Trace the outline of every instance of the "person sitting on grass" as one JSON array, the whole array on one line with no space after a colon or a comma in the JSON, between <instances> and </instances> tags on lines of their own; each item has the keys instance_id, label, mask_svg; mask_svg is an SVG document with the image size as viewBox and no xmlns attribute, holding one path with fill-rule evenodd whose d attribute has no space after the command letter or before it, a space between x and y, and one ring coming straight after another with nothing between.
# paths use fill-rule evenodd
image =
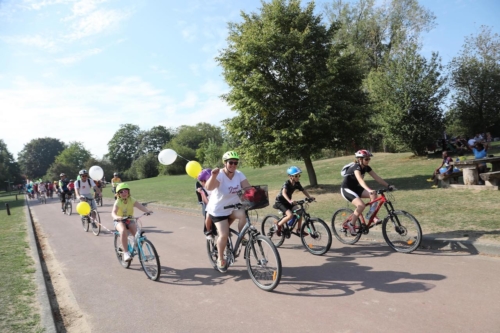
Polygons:
<instances>
[{"instance_id":1,"label":"person sitting on grass","mask_svg":"<svg viewBox=\"0 0 500 333\"><path fill-rule=\"evenodd\" d=\"M437 175L441 174L445 174L449 175L453 173L454 172L453 163L453 159L449 156L447 151L443 151L442 153L443 159L441 165L436 169L435 170L432 177L426 180L429 182L433 182L434 184L430 187L434 189L438 188L438 180Z\"/></svg>"}]
</instances>

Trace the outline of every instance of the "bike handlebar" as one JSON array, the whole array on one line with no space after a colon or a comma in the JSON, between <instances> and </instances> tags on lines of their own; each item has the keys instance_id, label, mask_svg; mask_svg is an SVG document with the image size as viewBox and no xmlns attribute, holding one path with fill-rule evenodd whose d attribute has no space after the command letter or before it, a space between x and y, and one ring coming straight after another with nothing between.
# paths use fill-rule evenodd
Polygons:
<instances>
[{"instance_id":1,"label":"bike handlebar","mask_svg":"<svg viewBox=\"0 0 500 333\"><path fill-rule=\"evenodd\" d=\"M238 203L236 204L225 206L222 208L227 209L231 209L229 208L239 209L244 205L240 203Z\"/></svg>"},{"instance_id":2,"label":"bike handlebar","mask_svg":"<svg viewBox=\"0 0 500 333\"><path fill-rule=\"evenodd\" d=\"M315 199L309 198L304 198L304 199L297 201L293 201L294 204L301 205L305 204L307 201L307 203L311 203L311 202L315 201Z\"/></svg>"},{"instance_id":3,"label":"bike handlebar","mask_svg":"<svg viewBox=\"0 0 500 333\"><path fill-rule=\"evenodd\" d=\"M389 188L381 189L377 190L376 193L378 194L382 194L386 192L391 192L396 190L396 188L392 187L387 187Z\"/></svg>"},{"instance_id":4,"label":"bike handlebar","mask_svg":"<svg viewBox=\"0 0 500 333\"><path fill-rule=\"evenodd\" d=\"M115 219L112 221L117 222L121 222L132 219L136 220L144 216L150 216L148 215L153 214L153 212L149 213L143 213L142 215L135 217L131 216L125 217L120 218L122 219Z\"/></svg>"}]
</instances>

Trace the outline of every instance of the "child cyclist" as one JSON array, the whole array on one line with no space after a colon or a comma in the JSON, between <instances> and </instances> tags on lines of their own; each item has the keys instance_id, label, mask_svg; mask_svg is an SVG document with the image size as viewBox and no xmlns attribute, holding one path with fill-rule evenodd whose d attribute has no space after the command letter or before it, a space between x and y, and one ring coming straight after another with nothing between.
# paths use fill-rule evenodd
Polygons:
<instances>
[{"instance_id":1,"label":"child cyclist","mask_svg":"<svg viewBox=\"0 0 500 333\"><path fill-rule=\"evenodd\" d=\"M128 237L127 229L132 235L136 234L137 229L134 221L130 221L127 225L125 221L121 221L122 218L132 216L134 215L134 207L148 214L153 213L150 211L131 196L130 188L127 183L121 183L117 185L116 190L118 197L114 204L111 215L115 221L114 224L115 228L120 234L120 238L124 254L123 261L131 261L131 256L129 252L125 251L128 247L127 237Z\"/></svg>"},{"instance_id":2,"label":"child cyclist","mask_svg":"<svg viewBox=\"0 0 500 333\"><path fill-rule=\"evenodd\" d=\"M216 230L215 226L212 222L209 215L206 214L206 207L208 203L211 191L206 190L205 185L206 185L206 181L210 178L212 169L203 169L198 175L196 184L195 188L199 203L202 207L202 214L204 217L204 233L207 239L209 240L213 239L213 234L215 234Z\"/></svg>"},{"instance_id":3,"label":"child cyclist","mask_svg":"<svg viewBox=\"0 0 500 333\"><path fill-rule=\"evenodd\" d=\"M300 168L295 166L292 166L287 169L287 173L289 178L283 185L281 190L277 196L276 201L273 208L278 209L285 214L284 218L276 225L274 226L274 230L278 236L281 236L281 227L286 223L291 220L293 215L292 211L294 204L292 197L293 192L296 190L303 192L305 196L313 200L316 198L310 196L308 192L302 187L299 180L302 172ZM302 221L302 217L298 222L298 233L300 230Z\"/></svg>"},{"instance_id":4,"label":"child cyclist","mask_svg":"<svg viewBox=\"0 0 500 333\"><path fill-rule=\"evenodd\" d=\"M352 220L356 221L362 213L366 206L360 198L370 198L370 201L376 200L377 196L376 192L369 187L364 180L364 174L367 173L380 184L391 189L395 189L395 186L390 185L375 173L369 165L372 155L368 150L360 150L355 153L355 159L354 163L346 172L341 188L341 193L345 200L353 203L356 207L356 209L353 214L354 216ZM351 234L355 236L356 230L350 221L347 225ZM370 215L375 209L377 204L374 204L367 215L367 219ZM377 218L373 222L378 223L379 222Z\"/></svg>"}]
</instances>

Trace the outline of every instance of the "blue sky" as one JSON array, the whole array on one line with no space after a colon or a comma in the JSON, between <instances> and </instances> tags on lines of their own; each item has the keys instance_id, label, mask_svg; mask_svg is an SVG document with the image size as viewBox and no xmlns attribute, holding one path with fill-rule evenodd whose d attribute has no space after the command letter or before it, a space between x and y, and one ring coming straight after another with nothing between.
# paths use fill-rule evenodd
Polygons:
<instances>
[{"instance_id":1,"label":"blue sky","mask_svg":"<svg viewBox=\"0 0 500 333\"><path fill-rule=\"evenodd\" d=\"M129 0L0 0L0 95L1 125L0 136L14 156L32 139L43 137L54 137L66 142L79 141L96 156L100 157L107 152L107 143L122 123L133 123L145 130L157 125L175 128L181 125L193 125L201 121L219 125L221 120L234 116L234 112L218 97L228 89L214 58L226 44L227 22L240 20L240 11L258 11L261 3L255 0L193 0L175 1ZM466 36L478 32L481 25L489 25L499 34L500 1L492 0L420 0L421 5L433 11L437 18L437 28L424 36L423 54L429 57L432 51L438 51L445 64L458 54ZM326 1L316 1L318 13Z\"/></svg>"}]
</instances>

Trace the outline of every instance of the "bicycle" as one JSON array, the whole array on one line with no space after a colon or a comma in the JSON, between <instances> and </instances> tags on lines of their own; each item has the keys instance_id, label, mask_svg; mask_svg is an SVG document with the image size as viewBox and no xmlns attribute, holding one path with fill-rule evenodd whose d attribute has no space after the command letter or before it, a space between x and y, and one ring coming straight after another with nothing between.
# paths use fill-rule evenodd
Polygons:
<instances>
[{"instance_id":1,"label":"bicycle","mask_svg":"<svg viewBox=\"0 0 500 333\"><path fill-rule=\"evenodd\" d=\"M114 232L114 246L116 255L121 265L125 268L129 268L132 260L136 254L139 256L139 260L145 273L148 278L154 281L158 281L161 271L161 269L159 257L155 248L151 241L147 239L142 230L142 224L139 219L145 215L150 215L145 213L137 217L125 217L119 220L114 220L118 222L125 222L128 231L128 225L135 220L137 227L137 231L134 236L130 235L128 237L128 251L131 256L131 261L123 261L123 251L121 248L120 232L116 230Z\"/></svg>"},{"instance_id":2,"label":"bicycle","mask_svg":"<svg viewBox=\"0 0 500 333\"><path fill-rule=\"evenodd\" d=\"M99 214L97 210L98 209L91 209L91 211L86 215L81 216L81 220L83 229L87 233L89 229L89 225L93 226L92 227L92 231L95 236L99 236L101 229L101 222ZM82 202L86 202L89 200L85 197L84 197L79 200ZM92 213L96 214L95 215L95 219L92 219ZM90 202L89 205L91 206Z\"/></svg>"},{"instance_id":3,"label":"bicycle","mask_svg":"<svg viewBox=\"0 0 500 333\"><path fill-rule=\"evenodd\" d=\"M46 204L47 198L46 193L44 190L42 193L41 191L40 197L39 199L41 203Z\"/></svg>"},{"instance_id":4,"label":"bicycle","mask_svg":"<svg viewBox=\"0 0 500 333\"><path fill-rule=\"evenodd\" d=\"M68 215L69 217L72 213L72 207L71 198L71 194L67 193L67 194L62 193L59 195L66 195L66 198L64 206L64 214Z\"/></svg>"},{"instance_id":5,"label":"bicycle","mask_svg":"<svg viewBox=\"0 0 500 333\"><path fill-rule=\"evenodd\" d=\"M96 203L97 206L101 206L102 208L103 203L102 196L97 194L98 193L94 193L94 199Z\"/></svg>"},{"instance_id":6,"label":"bicycle","mask_svg":"<svg viewBox=\"0 0 500 333\"><path fill-rule=\"evenodd\" d=\"M316 218L311 218L307 212L308 204L315 200L306 198L295 202L295 203L299 208L293 210L293 220L292 225L289 225L290 221L281 226L281 234L279 237L274 227L274 226L286 216L285 214L280 218L276 215L267 215L262 222L261 229L262 233L270 238L276 247L280 247L284 242L285 238L289 239L292 234L300 237L303 245L312 255L322 255L330 250L332 242L332 234L327 224L322 219ZM302 217L303 221L301 229L297 232L292 231Z\"/></svg>"},{"instance_id":7,"label":"bicycle","mask_svg":"<svg viewBox=\"0 0 500 333\"><path fill-rule=\"evenodd\" d=\"M420 224L414 216L405 211L395 211L392 202L394 199L391 194L389 199L385 193L393 190L390 189L381 189L376 191L380 196L376 199L367 203L367 206L377 202L377 207L370 217L367 224L363 215L360 216L355 223L354 227L356 231L356 235L351 235L346 223L352 222L353 210L346 208L339 209L333 214L332 221L332 229L337 239L344 244L355 244L360 238L362 234L368 234L370 229L377 225L381 224L383 237L387 244L395 251L405 253L411 253L420 246L422 239L422 232ZM375 218L382 205L386 208L388 214L384 219L374 223Z\"/></svg>"}]
</instances>

